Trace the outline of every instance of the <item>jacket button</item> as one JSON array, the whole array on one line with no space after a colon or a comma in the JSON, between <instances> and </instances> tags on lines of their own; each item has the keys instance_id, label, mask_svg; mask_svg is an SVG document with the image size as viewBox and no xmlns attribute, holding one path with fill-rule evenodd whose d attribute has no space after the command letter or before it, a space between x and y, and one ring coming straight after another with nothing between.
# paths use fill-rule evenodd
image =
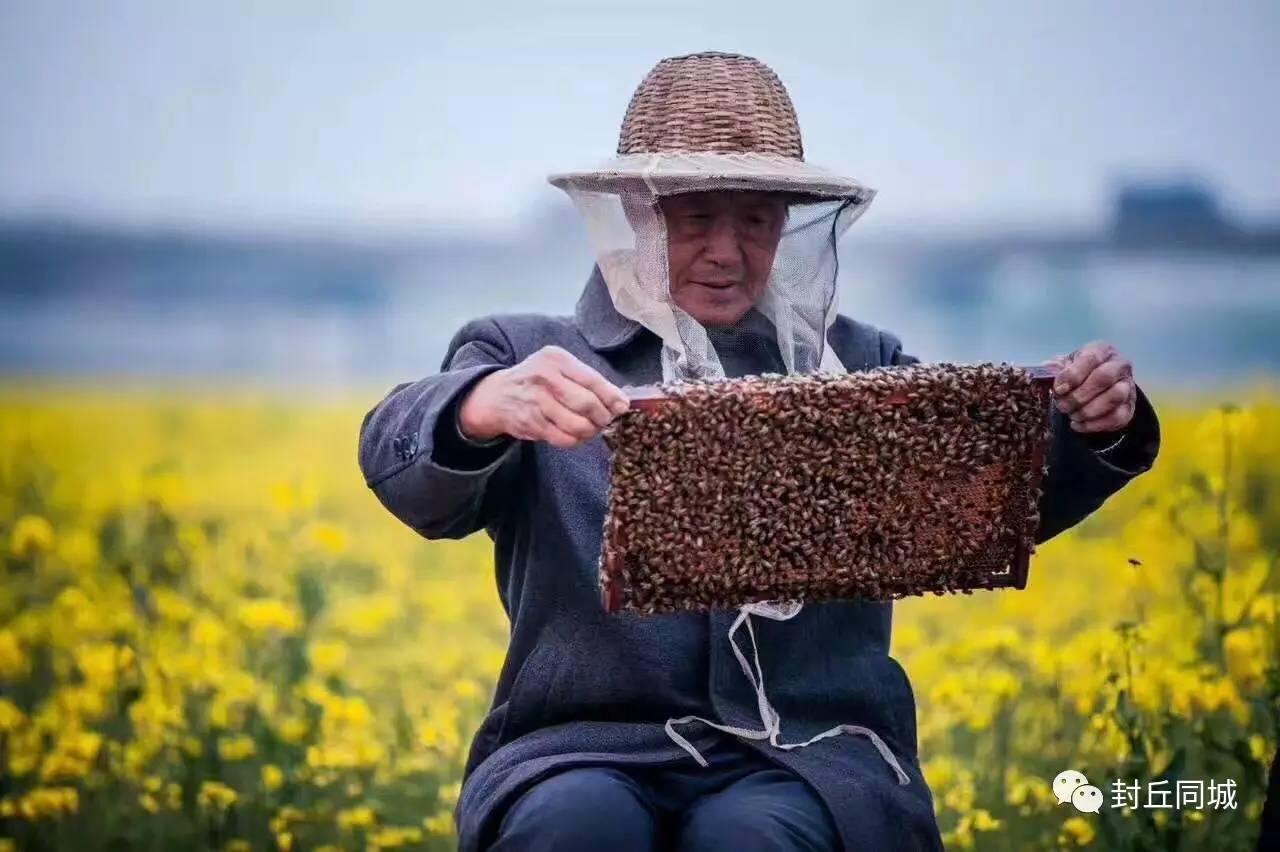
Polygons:
<instances>
[{"instance_id":1,"label":"jacket button","mask_svg":"<svg viewBox=\"0 0 1280 852\"><path fill-rule=\"evenodd\" d=\"M396 454L396 458L401 459L402 462L407 462L412 456L412 445L410 439L407 435L397 435L392 441L392 452Z\"/></svg>"},{"instance_id":2,"label":"jacket button","mask_svg":"<svg viewBox=\"0 0 1280 852\"><path fill-rule=\"evenodd\" d=\"M392 442L392 449L397 458L406 461L412 459L416 454L418 450L418 443L416 435L402 435L394 438Z\"/></svg>"}]
</instances>

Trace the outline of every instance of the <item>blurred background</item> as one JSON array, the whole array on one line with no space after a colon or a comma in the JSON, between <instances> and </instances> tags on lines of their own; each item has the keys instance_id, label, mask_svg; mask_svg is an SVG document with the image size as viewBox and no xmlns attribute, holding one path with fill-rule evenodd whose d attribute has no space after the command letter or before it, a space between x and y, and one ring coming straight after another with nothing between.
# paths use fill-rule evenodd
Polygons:
<instances>
[{"instance_id":1,"label":"blurred background","mask_svg":"<svg viewBox=\"0 0 1280 852\"><path fill-rule=\"evenodd\" d=\"M1267 90L1280 75L1280 14L1272 3L1075 3L1059 9L1019 3L924 4L909 14L857 4L787 14L769 3L654 4L606 13L586 2L542 8L505 2L477 11L463 4L226 3L180 7L163 3L67 3L6 3L0 56L0 370L23 373L180 379L214 376L318 385L384 383L433 373L451 333L471 316L500 311L570 312L592 264L583 228L567 199L543 180L547 173L595 164L611 154L629 94L657 58L716 48L757 55L776 69L796 100L809 160L859 177L881 193L842 245L842 311L899 333L909 350L925 359L1038 361L1098 337L1116 342L1147 382L1211 384L1280 368L1280 117Z\"/></svg>"},{"instance_id":2,"label":"blurred background","mask_svg":"<svg viewBox=\"0 0 1280 852\"><path fill-rule=\"evenodd\" d=\"M427 542L381 508L355 464L360 418L395 384L436 374L449 339L471 317L514 310L570 314L593 264L581 221L545 175L607 159L632 90L661 57L710 49L748 53L773 66L794 97L810 161L860 178L880 194L841 244L841 310L894 332L923 360L1036 362L1102 338L1130 357L1161 418L1159 460L1087 520L1037 549L1026 590L904 600L895 605L892 653L908 671L918 704L919 753L947 849L1252 850L1280 728L1280 116L1280 6L1273 2L865 3L652 2L627 8L595 3L5 1L0 4L0 849L450 850L466 749L489 708L508 640L487 537ZM1057 803L1050 781L1068 767L1084 773L1108 798L1098 815ZM1201 784L1200 805L1150 809L1147 785ZM1127 807L1112 785L1141 790Z\"/></svg>"}]
</instances>

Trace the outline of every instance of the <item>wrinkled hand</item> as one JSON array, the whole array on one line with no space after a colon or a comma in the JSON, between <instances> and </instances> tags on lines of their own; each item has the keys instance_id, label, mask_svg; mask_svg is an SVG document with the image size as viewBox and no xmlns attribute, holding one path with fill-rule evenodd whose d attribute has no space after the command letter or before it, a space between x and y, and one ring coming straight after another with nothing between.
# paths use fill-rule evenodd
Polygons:
<instances>
[{"instance_id":1,"label":"wrinkled hand","mask_svg":"<svg viewBox=\"0 0 1280 852\"><path fill-rule=\"evenodd\" d=\"M1077 432L1096 434L1122 431L1134 417L1137 398L1137 388L1131 362L1119 354L1111 344L1100 341L1091 342L1069 354L1047 360L1044 365L1061 368L1052 389L1059 409L1070 416L1070 427Z\"/></svg>"},{"instance_id":2,"label":"wrinkled hand","mask_svg":"<svg viewBox=\"0 0 1280 852\"><path fill-rule=\"evenodd\" d=\"M459 422L465 437L481 441L505 435L524 440L544 441L561 448L573 447L595 436L616 416L628 410L630 404L626 395L598 372L561 347L545 346L514 366L493 372L475 385L463 401L459 410Z\"/></svg>"}]
</instances>

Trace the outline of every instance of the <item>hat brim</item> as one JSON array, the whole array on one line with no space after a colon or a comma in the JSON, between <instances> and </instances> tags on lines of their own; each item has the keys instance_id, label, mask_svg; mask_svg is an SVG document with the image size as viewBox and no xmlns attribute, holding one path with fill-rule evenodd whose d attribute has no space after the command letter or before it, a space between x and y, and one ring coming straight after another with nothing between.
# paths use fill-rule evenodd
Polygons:
<instances>
[{"instance_id":1,"label":"hat brim","mask_svg":"<svg viewBox=\"0 0 1280 852\"><path fill-rule=\"evenodd\" d=\"M647 191L660 196L715 190L743 190L779 193L797 196L794 202L833 200L848 200L861 205L869 204L876 191L858 181L797 159L753 154L708 153L633 154L616 157L594 170L567 172L550 175L547 180L560 189L613 194Z\"/></svg>"}]
</instances>

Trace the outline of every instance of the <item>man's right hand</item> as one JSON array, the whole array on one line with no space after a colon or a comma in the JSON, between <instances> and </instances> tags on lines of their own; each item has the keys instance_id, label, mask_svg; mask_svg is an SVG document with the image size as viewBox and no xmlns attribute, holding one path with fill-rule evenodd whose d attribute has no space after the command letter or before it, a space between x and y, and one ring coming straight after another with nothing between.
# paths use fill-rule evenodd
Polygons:
<instances>
[{"instance_id":1,"label":"man's right hand","mask_svg":"<svg viewBox=\"0 0 1280 852\"><path fill-rule=\"evenodd\" d=\"M545 346L515 366L493 372L477 383L465 397L459 410L459 420L464 436L473 440L484 441L503 435L529 441L544 441L561 448L573 447L595 436L616 416L628 410L630 404L626 395L598 372L561 347Z\"/></svg>"}]
</instances>

